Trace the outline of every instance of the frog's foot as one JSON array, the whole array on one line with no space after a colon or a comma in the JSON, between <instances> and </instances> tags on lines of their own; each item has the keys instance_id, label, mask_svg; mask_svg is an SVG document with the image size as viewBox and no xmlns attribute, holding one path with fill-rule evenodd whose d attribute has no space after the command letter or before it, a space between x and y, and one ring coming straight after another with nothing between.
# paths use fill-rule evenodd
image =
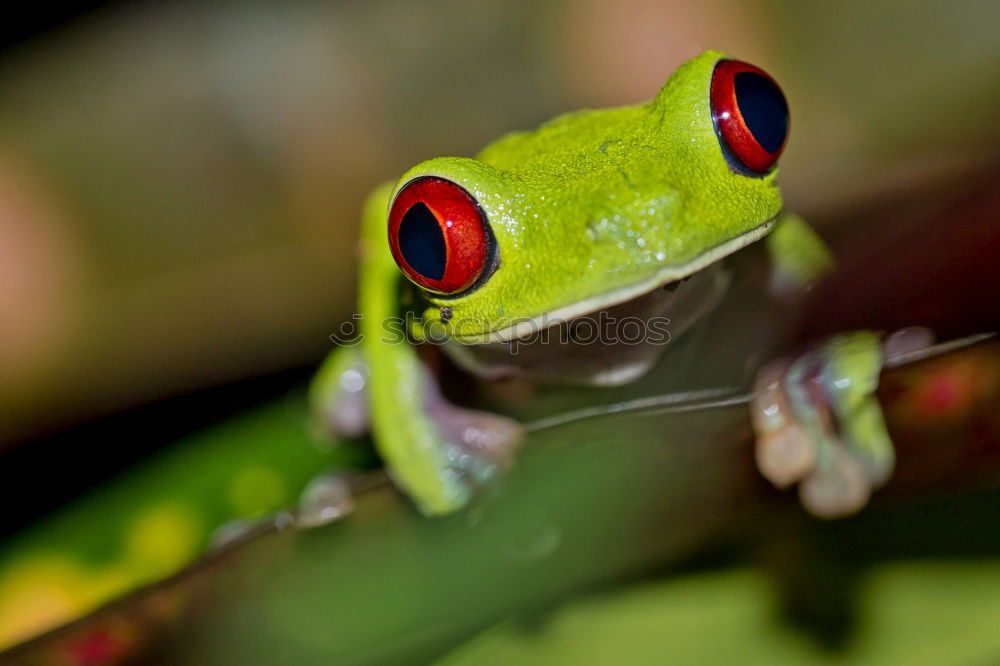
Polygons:
<instances>
[{"instance_id":1,"label":"frog's foot","mask_svg":"<svg viewBox=\"0 0 1000 666\"><path fill-rule=\"evenodd\" d=\"M761 474L781 488L798 482L802 504L815 515L832 518L855 513L866 505L872 491L887 482L894 465L894 452L875 393L884 360L928 344L932 341L925 333L908 329L888 338L884 347L875 333L862 331L835 336L801 355L772 362L760 371L755 384L751 409L756 439L756 461Z\"/></svg>"},{"instance_id":2,"label":"frog's foot","mask_svg":"<svg viewBox=\"0 0 1000 666\"><path fill-rule=\"evenodd\" d=\"M370 418L368 405L367 388L370 374L368 365L360 348L356 346L338 349L329 356L318 371L309 389L309 398L314 428L322 434L333 433L343 437L354 438L366 435L370 429Z\"/></svg>"},{"instance_id":3,"label":"frog's foot","mask_svg":"<svg viewBox=\"0 0 1000 666\"><path fill-rule=\"evenodd\" d=\"M454 478L469 489L470 493L494 479L511 466L515 453L523 438L523 426L515 420L493 413L459 407L451 403L442 396L436 382L429 371L424 370L424 412L439 432L445 468L444 473Z\"/></svg>"},{"instance_id":4,"label":"frog's foot","mask_svg":"<svg viewBox=\"0 0 1000 666\"><path fill-rule=\"evenodd\" d=\"M443 514L456 510L466 503L478 489L507 469L523 437L523 427L516 421L496 414L458 407L443 397L431 372L420 365L421 387L418 401L405 395L391 404L390 414L375 415L383 429L376 443L393 477L414 499L426 514ZM371 431L370 369L360 348L353 347L338 349L323 365L310 389L310 401L314 426L323 434L333 433L346 437L359 437ZM336 513L335 508L324 513Z\"/></svg>"}]
</instances>

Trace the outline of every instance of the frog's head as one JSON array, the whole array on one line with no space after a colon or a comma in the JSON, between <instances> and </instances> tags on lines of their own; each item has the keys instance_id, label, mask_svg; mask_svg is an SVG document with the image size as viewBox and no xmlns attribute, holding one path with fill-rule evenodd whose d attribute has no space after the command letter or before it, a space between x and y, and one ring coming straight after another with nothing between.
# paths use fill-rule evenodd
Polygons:
<instances>
[{"instance_id":1,"label":"frog's head","mask_svg":"<svg viewBox=\"0 0 1000 666\"><path fill-rule=\"evenodd\" d=\"M431 303L445 314L447 334L468 342L511 340L536 330L546 321L565 320L616 305L686 277L767 234L782 206L774 166L786 140L788 117L784 97L775 82L761 70L716 52L706 52L677 69L654 100L642 105L562 115L533 131L510 134L484 149L476 158L437 158L418 165L406 173L396 186L389 214L389 238L394 257L405 274L424 291Z\"/></svg>"}]
</instances>

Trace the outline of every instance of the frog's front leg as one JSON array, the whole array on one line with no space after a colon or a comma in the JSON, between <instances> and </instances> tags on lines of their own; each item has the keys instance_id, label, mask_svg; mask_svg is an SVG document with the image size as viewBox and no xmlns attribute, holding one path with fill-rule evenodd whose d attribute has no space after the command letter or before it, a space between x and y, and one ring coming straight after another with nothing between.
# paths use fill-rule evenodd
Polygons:
<instances>
[{"instance_id":1,"label":"frog's front leg","mask_svg":"<svg viewBox=\"0 0 1000 666\"><path fill-rule=\"evenodd\" d=\"M366 204L362 229L360 291L359 299L362 315L357 345L337 350L318 375L311 392L314 415L345 434L359 435L367 425L393 479L411 496L425 514L444 514L460 508L469 500L474 489L504 470L521 439L522 429L519 423L499 415L456 407L443 398L432 375L419 359L415 348L404 334L399 305L399 272L385 241L385 222L391 186L379 187Z\"/></svg>"},{"instance_id":2,"label":"frog's front leg","mask_svg":"<svg viewBox=\"0 0 1000 666\"><path fill-rule=\"evenodd\" d=\"M761 473L780 488L798 482L801 500L807 509L818 516L833 517L854 513L866 504L872 491L888 479L894 464L893 450L875 394L883 361L880 338L872 332L860 331L832 337L802 354L772 362L758 374L751 407L754 428L757 434L756 459Z\"/></svg>"},{"instance_id":3,"label":"frog's front leg","mask_svg":"<svg viewBox=\"0 0 1000 666\"><path fill-rule=\"evenodd\" d=\"M933 342L928 331L909 329L890 336L883 345L880 335L872 331L856 331L823 339L805 352L769 363L757 374L751 405L757 465L762 474L779 488L798 483L802 503L810 512L826 518L852 514L866 505L873 490L887 482L895 463L894 451L876 395L880 373L887 358L929 345ZM774 266L772 288L785 298L805 290L834 267L831 256L820 238L798 217L782 217L768 243Z\"/></svg>"},{"instance_id":4,"label":"frog's front leg","mask_svg":"<svg viewBox=\"0 0 1000 666\"><path fill-rule=\"evenodd\" d=\"M522 425L510 419L486 412L457 407L443 397L432 373L419 361L412 347L401 343L398 349L378 351L389 356L373 368L361 347L337 350L328 359L312 385L310 395L315 423L322 429L347 437L357 437L370 432L395 481L411 495L425 514L442 514L458 509L467 502L475 488L487 482L509 466L514 452L522 437Z\"/></svg>"}]
</instances>

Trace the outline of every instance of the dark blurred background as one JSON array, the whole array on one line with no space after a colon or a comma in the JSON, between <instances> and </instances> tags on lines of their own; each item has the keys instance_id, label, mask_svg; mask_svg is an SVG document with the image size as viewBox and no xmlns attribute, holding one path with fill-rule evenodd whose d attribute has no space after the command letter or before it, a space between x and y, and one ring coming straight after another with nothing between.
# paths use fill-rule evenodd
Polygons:
<instances>
[{"instance_id":1,"label":"dark blurred background","mask_svg":"<svg viewBox=\"0 0 1000 666\"><path fill-rule=\"evenodd\" d=\"M780 176L790 206L807 214L827 210L873 192L941 178L996 155L1000 130L994 119L1000 95L1000 5L988 1L841 3L619 0L367 2L119 2L30 7L6 18L0 32L0 396L1 499L25 507L7 520L18 525L184 432L301 382L331 346L328 335L354 309L354 247L358 211L367 191L419 160L445 154L468 155L509 129L530 127L564 110L635 102L651 97L676 65L706 48L723 49L766 68L783 84L793 112L792 136Z\"/></svg>"}]
</instances>

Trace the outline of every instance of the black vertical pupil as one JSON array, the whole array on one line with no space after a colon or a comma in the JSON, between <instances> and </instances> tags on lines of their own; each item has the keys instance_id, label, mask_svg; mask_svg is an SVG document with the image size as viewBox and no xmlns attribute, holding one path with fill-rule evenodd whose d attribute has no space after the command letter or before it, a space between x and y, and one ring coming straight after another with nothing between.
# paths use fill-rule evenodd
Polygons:
<instances>
[{"instance_id":1,"label":"black vertical pupil","mask_svg":"<svg viewBox=\"0 0 1000 666\"><path fill-rule=\"evenodd\" d=\"M734 78L734 84L737 103L745 123L755 139L765 150L773 155L780 149L786 137L788 124L788 110L786 101L780 89L771 81L765 77L753 72L738 72Z\"/></svg>"},{"instance_id":2,"label":"black vertical pupil","mask_svg":"<svg viewBox=\"0 0 1000 666\"><path fill-rule=\"evenodd\" d=\"M444 236L435 216L423 202L417 202L402 217L398 233L398 242L401 253L407 264L418 273L428 279L439 280L444 276L446 264L446 249Z\"/></svg>"}]
</instances>

